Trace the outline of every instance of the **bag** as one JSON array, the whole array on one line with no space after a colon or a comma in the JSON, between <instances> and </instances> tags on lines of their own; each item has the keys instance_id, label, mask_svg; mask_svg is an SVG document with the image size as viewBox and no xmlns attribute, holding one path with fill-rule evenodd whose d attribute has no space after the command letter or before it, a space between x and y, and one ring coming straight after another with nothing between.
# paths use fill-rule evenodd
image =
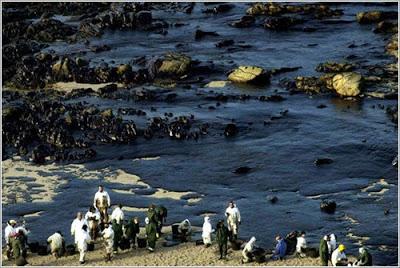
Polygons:
<instances>
[{"instance_id":1,"label":"bag","mask_svg":"<svg viewBox=\"0 0 400 268\"><path fill-rule=\"evenodd\" d=\"M315 258L319 257L319 250L316 248L303 248L302 251L307 257Z\"/></svg>"},{"instance_id":2,"label":"bag","mask_svg":"<svg viewBox=\"0 0 400 268\"><path fill-rule=\"evenodd\" d=\"M265 262L266 258L265 257L265 250L261 248L255 248L252 253L254 257L254 259L257 263L261 263Z\"/></svg>"},{"instance_id":3,"label":"bag","mask_svg":"<svg viewBox=\"0 0 400 268\"><path fill-rule=\"evenodd\" d=\"M173 239L175 239L179 237L180 236L179 234L178 227L179 229L179 224L173 224L172 227L172 235Z\"/></svg>"},{"instance_id":4,"label":"bag","mask_svg":"<svg viewBox=\"0 0 400 268\"><path fill-rule=\"evenodd\" d=\"M28 243L28 246L32 254L33 253L37 253L38 251L39 246L39 242L31 242L33 243Z\"/></svg>"},{"instance_id":5,"label":"bag","mask_svg":"<svg viewBox=\"0 0 400 268\"><path fill-rule=\"evenodd\" d=\"M235 250L236 251L241 249L241 245L243 244L243 241L239 240L233 240L235 241L231 241L230 243L232 250Z\"/></svg>"},{"instance_id":6,"label":"bag","mask_svg":"<svg viewBox=\"0 0 400 268\"><path fill-rule=\"evenodd\" d=\"M197 240L195 242L196 246L200 245L204 245L204 243L202 239Z\"/></svg>"},{"instance_id":7,"label":"bag","mask_svg":"<svg viewBox=\"0 0 400 268\"><path fill-rule=\"evenodd\" d=\"M69 244L71 245L67 245L66 248L66 256L70 256L76 254L76 252L75 245Z\"/></svg>"},{"instance_id":8,"label":"bag","mask_svg":"<svg viewBox=\"0 0 400 268\"><path fill-rule=\"evenodd\" d=\"M38 253L37 251L38 255L39 255L43 256L48 255L48 249L46 244L46 246L42 245L39 245L38 248Z\"/></svg>"},{"instance_id":9,"label":"bag","mask_svg":"<svg viewBox=\"0 0 400 268\"><path fill-rule=\"evenodd\" d=\"M140 248L146 248L147 244L147 242L146 238L139 238L138 236L137 241L139 249Z\"/></svg>"},{"instance_id":10,"label":"bag","mask_svg":"<svg viewBox=\"0 0 400 268\"><path fill-rule=\"evenodd\" d=\"M90 251L94 251L95 246L94 243L88 243L87 246L87 250Z\"/></svg>"},{"instance_id":11,"label":"bag","mask_svg":"<svg viewBox=\"0 0 400 268\"><path fill-rule=\"evenodd\" d=\"M129 239L128 239L124 237L122 237L119 244L119 248L122 250L130 249L130 243Z\"/></svg>"}]
</instances>

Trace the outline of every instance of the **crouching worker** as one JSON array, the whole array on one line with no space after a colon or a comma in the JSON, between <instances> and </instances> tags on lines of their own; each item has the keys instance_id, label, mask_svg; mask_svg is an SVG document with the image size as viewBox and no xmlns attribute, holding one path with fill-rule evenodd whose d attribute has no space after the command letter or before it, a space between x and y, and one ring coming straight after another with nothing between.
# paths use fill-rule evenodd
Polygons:
<instances>
[{"instance_id":1,"label":"crouching worker","mask_svg":"<svg viewBox=\"0 0 400 268\"><path fill-rule=\"evenodd\" d=\"M60 231L57 231L47 239L47 243L51 245L50 246L51 253L56 259L60 257L64 254L65 250L65 242L63 237Z\"/></svg>"},{"instance_id":2,"label":"crouching worker","mask_svg":"<svg viewBox=\"0 0 400 268\"><path fill-rule=\"evenodd\" d=\"M333 266L346 266L348 265L348 261L345 252L346 247L342 244L340 244L337 249L333 251L331 258L331 261Z\"/></svg>"},{"instance_id":3,"label":"crouching worker","mask_svg":"<svg viewBox=\"0 0 400 268\"><path fill-rule=\"evenodd\" d=\"M6 242L7 251L6 255L8 260L12 258L12 237L15 236L16 232L15 230L17 223L15 220L9 220L7 223L7 225L4 231L4 238Z\"/></svg>"},{"instance_id":4,"label":"crouching worker","mask_svg":"<svg viewBox=\"0 0 400 268\"><path fill-rule=\"evenodd\" d=\"M360 248L359 249L359 256L357 260L354 265L355 266L372 266L372 257L370 253L368 252L366 248L362 247Z\"/></svg>"},{"instance_id":5,"label":"crouching worker","mask_svg":"<svg viewBox=\"0 0 400 268\"><path fill-rule=\"evenodd\" d=\"M192 230L191 224L189 220L187 219L186 219L180 223L178 227L178 232L181 238L182 242L187 242L189 237L191 236Z\"/></svg>"},{"instance_id":6,"label":"crouching worker","mask_svg":"<svg viewBox=\"0 0 400 268\"><path fill-rule=\"evenodd\" d=\"M105 252L106 252L105 261L107 262L111 261L114 244L114 232L112 228L112 226L107 223L105 224L104 225L104 229L102 233L101 234L103 238L104 242Z\"/></svg>"},{"instance_id":7,"label":"crouching worker","mask_svg":"<svg viewBox=\"0 0 400 268\"><path fill-rule=\"evenodd\" d=\"M146 225L145 229L146 229L147 240L148 244L148 248L149 252L154 252L155 247L157 238L157 226L155 222L148 220L150 219L146 217L145 221Z\"/></svg>"},{"instance_id":8,"label":"crouching worker","mask_svg":"<svg viewBox=\"0 0 400 268\"><path fill-rule=\"evenodd\" d=\"M255 247L256 238L254 237L253 236L245 246L242 252L243 260L242 258L242 263L247 263L251 261L252 261L253 255L252 253Z\"/></svg>"},{"instance_id":9,"label":"crouching worker","mask_svg":"<svg viewBox=\"0 0 400 268\"><path fill-rule=\"evenodd\" d=\"M218 244L220 256L219 260L220 259L226 258L227 252L228 235L228 231L229 232L227 228L224 224L224 221L220 220L217 225L216 238Z\"/></svg>"},{"instance_id":10,"label":"crouching worker","mask_svg":"<svg viewBox=\"0 0 400 268\"><path fill-rule=\"evenodd\" d=\"M277 243L275 248L274 253L272 257L273 260L282 260L286 254L286 251L287 247L286 243L283 238L279 235L276 238Z\"/></svg>"},{"instance_id":11,"label":"crouching worker","mask_svg":"<svg viewBox=\"0 0 400 268\"><path fill-rule=\"evenodd\" d=\"M209 247L212 243L211 235L214 230L213 231L212 226L210 222L210 218L207 216L205 216L204 219L204 223L202 229L202 234L203 242L205 246L205 247Z\"/></svg>"}]
</instances>

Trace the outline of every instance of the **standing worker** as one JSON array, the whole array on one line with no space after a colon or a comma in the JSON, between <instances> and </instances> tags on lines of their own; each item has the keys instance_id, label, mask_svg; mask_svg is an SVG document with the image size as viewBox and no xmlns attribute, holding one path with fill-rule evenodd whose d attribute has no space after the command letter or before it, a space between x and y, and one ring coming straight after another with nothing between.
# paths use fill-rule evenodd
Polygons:
<instances>
[{"instance_id":1,"label":"standing worker","mask_svg":"<svg viewBox=\"0 0 400 268\"><path fill-rule=\"evenodd\" d=\"M86 220L82 217L82 213L78 211L77 216L74 220L71 225L71 236L75 237L74 238L74 242L76 246L78 242L78 237L80 232L82 229L83 225L87 225L87 224Z\"/></svg>"},{"instance_id":2,"label":"standing worker","mask_svg":"<svg viewBox=\"0 0 400 268\"><path fill-rule=\"evenodd\" d=\"M226 226L224 225L224 221L222 220L220 220L217 225L216 238L218 244L220 256L219 260L220 259L226 258L227 252L228 234L228 230Z\"/></svg>"},{"instance_id":3,"label":"standing worker","mask_svg":"<svg viewBox=\"0 0 400 268\"><path fill-rule=\"evenodd\" d=\"M155 222L149 220L149 218L146 218L145 221L146 225L145 229L146 229L147 240L148 244L148 248L147 248L150 252L154 252L157 238L157 227Z\"/></svg>"},{"instance_id":4,"label":"standing worker","mask_svg":"<svg viewBox=\"0 0 400 268\"><path fill-rule=\"evenodd\" d=\"M78 236L78 240L77 244L79 253L80 253L80 257L79 260L80 264L84 264L85 262L85 258L87 250L87 245L92 241L88 232L88 228L86 224L84 225L83 225L81 230L79 231Z\"/></svg>"},{"instance_id":5,"label":"standing worker","mask_svg":"<svg viewBox=\"0 0 400 268\"><path fill-rule=\"evenodd\" d=\"M10 259L11 259L12 255L12 251L11 238L13 236L16 234L15 229L17 222L14 220L12 219L7 222L7 225L4 231L4 238L6 242L7 252L7 258Z\"/></svg>"},{"instance_id":6,"label":"standing worker","mask_svg":"<svg viewBox=\"0 0 400 268\"><path fill-rule=\"evenodd\" d=\"M95 195L93 205L100 213L100 223L102 228L104 224L109 222L108 217L108 208L110 207L111 203L110 198L108 194L104 189L103 185L99 185L98 190Z\"/></svg>"},{"instance_id":7,"label":"standing worker","mask_svg":"<svg viewBox=\"0 0 400 268\"><path fill-rule=\"evenodd\" d=\"M135 217L131 219L125 227L125 233L127 238L130 242L132 248L136 248L136 238L140 231L139 221L138 217Z\"/></svg>"},{"instance_id":8,"label":"standing worker","mask_svg":"<svg viewBox=\"0 0 400 268\"><path fill-rule=\"evenodd\" d=\"M112 222L112 228L114 233L113 248L114 254L116 254L118 253L118 249L120 242L121 239L123 235L122 225L117 223L116 219L115 218Z\"/></svg>"},{"instance_id":9,"label":"standing worker","mask_svg":"<svg viewBox=\"0 0 400 268\"><path fill-rule=\"evenodd\" d=\"M328 266L329 254L328 244L329 242L329 238L326 234L321 240L320 242L319 251L320 258L321 262L321 266Z\"/></svg>"},{"instance_id":10,"label":"standing worker","mask_svg":"<svg viewBox=\"0 0 400 268\"><path fill-rule=\"evenodd\" d=\"M156 211L158 224L157 225L157 232L160 237L162 233L162 228L164 224L165 222L166 224L167 212L168 214L167 208L161 205L159 206L157 206L155 210Z\"/></svg>"},{"instance_id":11,"label":"standing worker","mask_svg":"<svg viewBox=\"0 0 400 268\"><path fill-rule=\"evenodd\" d=\"M114 232L112 228L112 226L107 223L104 225L104 229L102 233L101 233L104 240L105 251L106 251L105 261L108 262L112 260L112 255L114 244Z\"/></svg>"},{"instance_id":12,"label":"standing worker","mask_svg":"<svg viewBox=\"0 0 400 268\"><path fill-rule=\"evenodd\" d=\"M241 218L239 210L234 202L235 201L230 201L228 206L225 212L225 216L227 217L227 221L228 229L231 235L230 238L231 242L233 240L237 240L238 234L239 225L241 224Z\"/></svg>"},{"instance_id":13,"label":"standing worker","mask_svg":"<svg viewBox=\"0 0 400 268\"><path fill-rule=\"evenodd\" d=\"M204 221L202 229L202 234L203 242L205 246L205 247L209 247L212 243L211 235L214 230L213 231L212 226L210 222L210 218L207 216L205 216L204 219Z\"/></svg>"}]
</instances>

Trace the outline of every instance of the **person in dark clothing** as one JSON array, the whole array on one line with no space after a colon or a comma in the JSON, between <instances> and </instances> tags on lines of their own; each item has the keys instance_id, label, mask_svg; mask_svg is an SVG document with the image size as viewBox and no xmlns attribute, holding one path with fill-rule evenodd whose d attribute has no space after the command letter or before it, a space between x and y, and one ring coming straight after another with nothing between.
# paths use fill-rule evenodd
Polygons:
<instances>
[{"instance_id":1,"label":"person in dark clothing","mask_svg":"<svg viewBox=\"0 0 400 268\"><path fill-rule=\"evenodd\" d=\"M319 251L321 263L321 266L328 266L329 254L328 244L329 242L329 236L325 235L321 240L320 242Z\"/></svg>"},{"instance_id":2,"label":"person in dark clothing","mask_svg":"<svg viewBox=\"0 0 400 268\"><path fill-rule=\"evenodd\" d=\"M220 256L219 260L220 259L226 258L227 253L228 233L229 232L227 227L225 226L223 221L221 220L220 220L217 225L216 232L216 239L218 244Z\"/></svg>"},{"instance_id":3,"label":"person in dark clothing","mask_svg":"<svg viewBox=\"0 0 400 268\"><path fill-rule=\"evenodd\" d=\"M359 249L359 256L355 264L357 266L372 266L372 257L370 253L368 252L366 248L362 247L360 248Z\"/></svg>"},{"instance_id":4,"label":"person in dark clothing","mask_svg":"<svg viewBox=\"0 0 400 268\"><path fill-rule=\"evenodd\" d=\"M113 250L115 254L119 251L118 250L119 243L123 235L122 225L117 223L118 222L114 219L112 222L112 228L114 232Z\"/></svg>"},{"instance_id":5,"label":"person in dark clothing","mask_svg":"<svg viewBox=\"0 0 400 268\"><path fill-rule=\"evenodd\" d=\"M164 223L166 223L167 213L167 208L161 205L162 206L157 206L155 210L156 212L158 222L157 225L157 232L159 235L159 237L162 233L162 228Z\"/></svg>"},{"instance_id":6,"label":"person in dark clothing","mask_svg":"<svg viewBox=\"0 0 400 268\"><path fill-rule=\"evenodd\" d=\"M154 252L155 247L157 238L157 227L156 223L152 222L147 218L145 219L146 227L146 232L148 244L148 249L150 252Z\"/></svg>"},{"instance_id":7,"label":"person in dark clothing","mask_svg":"<svg viewBox=\"0 0 400 268\"><path fill-rule=\"evenodd\" d=\"M137 217L135 217L131 219L125 227L126 231L126 236L129 240L131 244L132 248L136 248L136 238L140 231L139 220Z\"/></svg>"},{"instance_id":8,"label":"person in dark clothing","mask_svg":"<svg viewBox=\"0 0 400 268\"><path fill-rule=\"evenodd\" d=\"M151 204L148 209L147 213L147 217L150 223L151 222L152 222L156 224L157 227L158 221L158 217L156 211L156 206L153 204Z\"/></svg>"}]
</instances>

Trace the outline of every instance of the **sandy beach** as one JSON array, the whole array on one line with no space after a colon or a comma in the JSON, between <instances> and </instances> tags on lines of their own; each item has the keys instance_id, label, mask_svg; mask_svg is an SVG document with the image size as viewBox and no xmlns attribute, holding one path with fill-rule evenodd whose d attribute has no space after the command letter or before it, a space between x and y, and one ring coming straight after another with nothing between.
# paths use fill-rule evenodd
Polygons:
<instances>
[{"instance_id":1,"label":"sandy beach","mask_svg":"<svg viewBox=\"0 0 400 268\"><path fill-rule=\"evenodd\" d=\"M104 247L100 240L96 241L95 250L87 253L86 262L85 266L319 266L320 262L319 258L298 258L294 256L287 256L284 260L280 261L270 260L267 254L267 262L261 263L253 262L245 264L241 264L241 251L235 251L228 248L228 255L226 260L219 260L218 248L215 242L211 247L206 248L202 245L196 246L195 242L189 242L170 247L163 247L164 239L160 239L157 243L156 252L150 253L145 249L138 249L121 251L116 255L114 255L112 262L104 262ZM56 260L53 256L40 256L36 254L31 254L27 259L30 265L37 266L79 266L78 260L79 256L78 254L71 256L63 257ZM3 266L9 266L15 265L12 262L3 260ZM355 261L354 257L349 257L350 261Z\"/></svg>"}]
</instances>

